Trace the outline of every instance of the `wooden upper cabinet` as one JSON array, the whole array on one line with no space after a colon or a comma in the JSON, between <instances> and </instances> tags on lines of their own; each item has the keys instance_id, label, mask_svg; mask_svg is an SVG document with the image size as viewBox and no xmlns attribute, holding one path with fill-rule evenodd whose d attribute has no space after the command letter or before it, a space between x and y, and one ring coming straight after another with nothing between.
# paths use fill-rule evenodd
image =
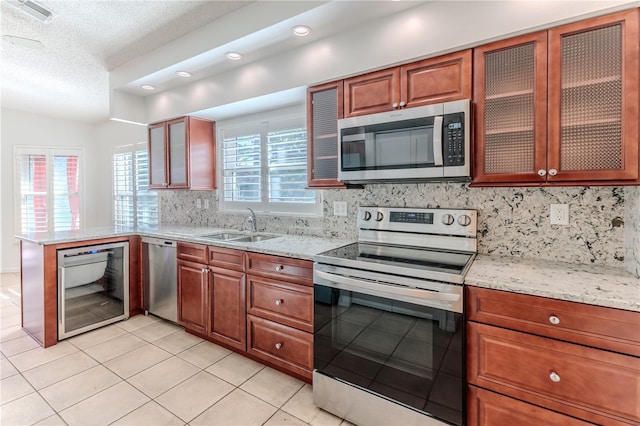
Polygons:
<instances>
[{"instance_id":1,"label":"wooden upper cabinet","mask_svg":"<svg viewBox=\"0 0 640 426\"><path fill-rule=\"evenodd\" d=\"M400 72L399 67L387 69L350 78L344 80L344 113L345 117L349 117L389 111L396 109L399 104Z\"/></svg>"},{"instance_id":2,"label":"wooden upper cabinet","mask_svg":"<svg viewBox=\"0 0 640 426\"><path fill-rule=\"evenodd\" d=\"M400 71L400 107L413 107L441 102L466 99L470 99L472 95L472 52L471 49L424 60L401 66Z\"/></svg>"},{"instance_id":3,"label":"wooden upper cabinet","mask_svg":"<svg viewBox=\"0 0 640 426\"><path fill-rule=\"evenodd\" d=\"M307 95L308 163L308 187L313 188L344 188L345 184L337 180L338 168L338 145L337 120L343 118L343 82L339 81L308 88Z\"/></svg>"},{"instance_id":4,"label":"wooden upper cabinet","mask_svg":"<svg viewBox=\"0 0 640 426\"><path fill-rule=\"evenodd\" d=\"M150 188L161 189L171 188L210 189L215 189L215 123L211 121L192 117L184 117L176 119L149 125L149 152Z\"/></svg>"},{"instance_id":5,"label":"wooden upper cabinet","mask_svg":"<svg viewBox=\"0 0 640 426\"><path fill-rule=\"evenodd\" d=\"M539 177L537 170L546 168L547 61L547 32L539 32L480 46L474 50L474 65L475 147L474 182L543 182L545 177Z\"/></svg>"},{"instance_id":6,"label":"wooden upper cabinet","mask_svg":"<svg viewBox=\"0 0 640 426\"><path fill-rule=\"evenodd\" d=\"M639 55L638 8L558 27L545 31L480 46L474 50L475 157L473 184L528 183L569 183L592 184L633 183L638 181L638 79Z\"/></svg>"},{"instance_id":7,"label":"wooden upper cabinet","mask_svg":"<svg viewBox=\"0 0 640 426\"><path fill-rule=\"evenodd\" d=\"M472 68L472 55L471 50L465 50L396 67L374 72L344 80L344 94L345 117L355 116L388 111L400 108L413 107L447 101L471 98Z\"/></svg>"},{"instance_id":8,"label":"wooden upper cabinet","mask_svg":"<svg viewBox=\"0 0 640 426\"><path fill-rule=\"evenodd\" d=\"M548 181L603 180L638 179L638 118L639 50L638 9L632 10L559 27L549 30L549 130Z\"/></svg>"}]
</instances>

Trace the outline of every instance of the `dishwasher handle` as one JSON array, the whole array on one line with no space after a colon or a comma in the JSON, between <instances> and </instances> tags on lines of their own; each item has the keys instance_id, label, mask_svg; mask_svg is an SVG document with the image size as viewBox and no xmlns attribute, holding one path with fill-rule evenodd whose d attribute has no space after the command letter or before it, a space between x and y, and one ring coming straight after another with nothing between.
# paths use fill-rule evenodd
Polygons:
<instances>
[{"instance_id":1,"label":"dishwasher handle","mask_svg":"<svg viewBox=\"0 0 640 426\"><path fill-rule=\"evenodd\" d=\"M172 240L168 240L154 237L142 237L141 241L144 243L158 246L169 247L177 247L177 242Z\"/></svg>"}]
</instances>

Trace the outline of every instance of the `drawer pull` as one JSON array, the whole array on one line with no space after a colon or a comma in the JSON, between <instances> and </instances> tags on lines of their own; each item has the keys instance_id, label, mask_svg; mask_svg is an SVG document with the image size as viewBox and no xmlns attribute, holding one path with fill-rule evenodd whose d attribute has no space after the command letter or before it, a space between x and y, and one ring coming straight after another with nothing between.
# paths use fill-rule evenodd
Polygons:
<instances>
[{"instance_id":1,"label":"drawer pull","mask_svg":"<svg viewBox=\"0 0 640 426\"><path fill-rule=\"evenodd\" d=\"M275 348L279 350L283 345L283 344L279 342L275 344Z\"/></svg>"},{"instance_id":2,"label":"drawer pull","mask_svg":"<svg viewBox=\"0 0 640 426\"><path fill-rule=\"evenodd\" d=\"M275 271L278 272L279 272L283 271L284 267L284 265L278 265L275 267Z\"/></svg>"},{"instance_id":3,"label":"drawer pull","mask_svg":"<svg viewBox=\"0 0 640 426\"><path fill-rule=\"evenodd\" d=\"M557 383L558 382L560 381L560 377L557 373L552 371L549 375L550 380Z\"/></svg>"},{"instance_id":4,"label":"drawer pull","mask_svg":"<svg viewBox=\"0 0 640 426\"><path fill-rule=\"evenodd\" d=\"M281 299L276 299L275 304L277 305L281 305L283 302L283 300Z\"/></svg>"},{"instance_id":5,"label":"drawer pull","mask_svg":"<svg viewBox=\"0 0 640 426\"><path fill-rule=\"evenodd\" d=\"M560 319L557 316L553 315L549 317L549 321L551 324L558 325L560 323Z\"/></svg>"}]
</instances>

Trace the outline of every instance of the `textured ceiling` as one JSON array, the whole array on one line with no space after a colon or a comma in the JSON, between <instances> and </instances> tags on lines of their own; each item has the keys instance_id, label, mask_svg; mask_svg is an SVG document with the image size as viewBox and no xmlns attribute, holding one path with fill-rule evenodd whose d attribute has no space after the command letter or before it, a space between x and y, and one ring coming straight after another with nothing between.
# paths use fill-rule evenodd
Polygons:
<instances>
[{"instance_id":1,"label":"textured ceiling","mask_svg":"<svg viewBox=\"0 0 640 426\"><path fill-rule=\"evenodd\" d=\"M246 5L250 1L155 1L93 0L39 1L55 14L49 23L41 22L2 1L0 29L3 36L7 35L38 40L45 46L41 51L7 43L3 40L0 52L0 80L2 87L2 107L91 122L108 119L109 87L109 71Z\"/></svg>"}]
</instances>

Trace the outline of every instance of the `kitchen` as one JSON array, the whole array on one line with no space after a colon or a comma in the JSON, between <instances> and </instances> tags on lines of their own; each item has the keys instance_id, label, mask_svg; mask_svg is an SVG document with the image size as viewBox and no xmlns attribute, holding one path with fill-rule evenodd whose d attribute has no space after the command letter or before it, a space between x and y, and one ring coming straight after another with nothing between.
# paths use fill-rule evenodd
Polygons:
<instances>
[{"instance_id":1,"label":"kitchen","mask_svg":"<svg viewBox=\"0 0 640 426\"><path fill-rule=\"evenodd\" d=\"M291 221L281 217L258 216L258 230L264 232L297 234L353 240L357 239L356 207L372 205L414 207L474 208L478 210L478 253L485 254L560 260L572 263L600 265L637 273L638 243L638 186L570 187L544 187L474 188L462 183L396 183L392 184L369 184L360 189L324 190L321 217L298 217L292 228ZM219 194L214 191L158 191L163 224L188 224L217 228L247 229L246 216L219 212ZM358 64L351 64L351 69L343 69L349 65L340 63L332 73L310 81L325 81L400 62L425 55L423 47L422 53L396 52L397 57L380 58L370 53ZM128 132L111 123L100 126L103 131L96 136L105 144L96 153L87 151L87 155L111 157L111 139ZM559 227L549 223L549 204L570 204L571 226ZM98 225L101 217L106 221L110 218L110 208L99 209L90 197L110 193L109 182L95 182L95 188L108 187L87 196L89 210L95 209L94 215L86 215ZM12 111L3 111L3 141L10 132L4 124L8 117L24 132L36 132L33 122ZM158 95L158 104L152 104L150 116L159 120L176 115L173 111L159 109L179 106L162 103L162 96ZM347 203L347 216L334 216L334 201ZM493 38L485 34L464 42L448 40L461 46ZM5 256L17 256L15 246L3 246L3 271ZM55 121L40 118L41 127L54 129ZM196 110L208 100L194 99L192 109ZM96 170L101 170L108 175L108 165L96 163ZM3 163L3 181L12 168ZM3 158L11 158L10 149L6 150L3 142ZM78 133L91 133L86 127L78 126ZM448 50L443 46L433 47L435 53ZM143 127L137 139L147 139ZM274 82L273 87L281 87L282 82ZM13 224L6 235L13 235ZM509 35L517 30L502 30ZM613 226L620 221L624 221L624 226ZM198 199L202 200L202 207L198 208ZM2 238L4 244L12 238ZM228 101L228 94L220 102ZM3 203L7 194L3 189ZM210 208L204 208L207 200Z\"/></svg>"}]
</instances>

